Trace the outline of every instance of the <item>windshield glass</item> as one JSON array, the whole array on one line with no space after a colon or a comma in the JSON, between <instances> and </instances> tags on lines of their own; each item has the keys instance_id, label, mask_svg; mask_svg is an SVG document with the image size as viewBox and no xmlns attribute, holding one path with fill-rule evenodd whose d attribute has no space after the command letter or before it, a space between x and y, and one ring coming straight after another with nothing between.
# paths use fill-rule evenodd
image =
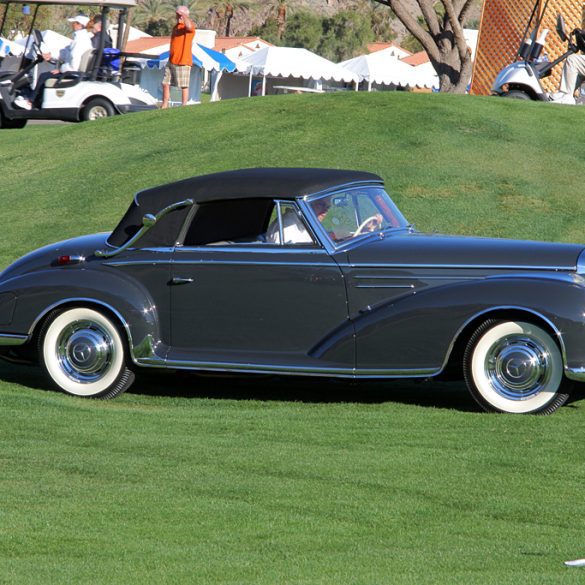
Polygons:
<instances>
[{"instance_id":1,"label":"windshield glass","mask_svg":"<svg viewBox=\"0 0 585 585\"><path fill-rule=\"evenodd\" d=\"M311 209L316 217L333 241L337 244L368 233L380 231L390 228L401 228L408 227L408 223L385 191L380 186L354 189L328 196L323 196L313 199L308 202Z\"/></svg>"}]
</instances>

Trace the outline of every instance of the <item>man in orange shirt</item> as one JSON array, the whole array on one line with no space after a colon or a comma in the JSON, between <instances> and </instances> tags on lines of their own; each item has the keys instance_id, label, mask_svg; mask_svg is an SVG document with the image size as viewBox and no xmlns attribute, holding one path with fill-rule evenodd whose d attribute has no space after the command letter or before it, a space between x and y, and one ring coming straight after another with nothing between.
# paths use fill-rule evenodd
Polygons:
<instances>
[{"instance_id":1,"label":"man in orange shirt","mask_svg":"<svg viewBox=\"0 0 585 585\"><path fill-rule=\"evenodd\" d=\"M186 105L188 100L190 74L192 62L192 45L195 33L195 24L189 17L189 10L187 6L179 6L176 10L176 16L177 22L172 31L170 45L170 53L168 62L166 66L162 85L163 95L162 108L167 108L170 96L170 85L181 88L182 96L182 105Z\"/></svg>"}]
</instances>

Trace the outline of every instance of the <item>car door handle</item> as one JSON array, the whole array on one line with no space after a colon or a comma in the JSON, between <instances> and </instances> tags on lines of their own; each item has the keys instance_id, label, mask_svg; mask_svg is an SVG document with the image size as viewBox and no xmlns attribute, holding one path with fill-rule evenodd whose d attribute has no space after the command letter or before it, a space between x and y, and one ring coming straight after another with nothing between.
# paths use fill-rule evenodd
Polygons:
<instances>
[{"instance_id":1,"label":"car door handle","mask_svg":"<svg viewBox=\"0 0 585 585\"><path fill-rule=\"evenodd\" d=\"M193 283L195 279L191 278L189 278L174 276L171 280L170 284L175 285L179 285Z\"/></svg>"}]
</instances>

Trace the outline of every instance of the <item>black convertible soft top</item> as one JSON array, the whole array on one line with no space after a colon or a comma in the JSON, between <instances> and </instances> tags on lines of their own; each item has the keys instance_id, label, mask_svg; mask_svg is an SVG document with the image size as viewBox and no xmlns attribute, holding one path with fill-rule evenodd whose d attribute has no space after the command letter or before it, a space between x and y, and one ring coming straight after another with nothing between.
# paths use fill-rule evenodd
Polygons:
<instances>
[{"instance_id":1,"label":"black convertible soft top","mask_svg":"<svg viewBox=\"0 0 585 585\"><path fill-rule=\"evenodd\" d=\"M210 174L190 178L148 189L138 192L128 210L107 241L114 246L120 246L136 233L141 226L145 214L155 214L170 205L186 199L192 199L196 204L220 200L247 198L295 198L330 190L344 185L374 182L380 184L384 181L377 175L368 172L345 170L310 168L251 168ZM184 209L172 212L151 229L144 237L148 242L141 240L141 245L156 246L173 245L178 232L184 221L188 209Z\"/></svg>"}]
</instances>

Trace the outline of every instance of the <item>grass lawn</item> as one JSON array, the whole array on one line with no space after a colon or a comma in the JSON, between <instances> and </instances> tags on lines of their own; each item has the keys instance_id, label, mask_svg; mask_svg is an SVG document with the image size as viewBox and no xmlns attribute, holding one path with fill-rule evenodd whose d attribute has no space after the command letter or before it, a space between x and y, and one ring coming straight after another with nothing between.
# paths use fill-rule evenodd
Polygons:
<instances>
[{"instance_id":1,"label":"grass lawn","mask_svg":"<svg viewBox=\"0 0 585 585\"><path fill-rule=\"evenodd\" d=\"M297 378L140 374L130 392L109 403L76 399L47 390L39 369L0 364L0 584L66 583L325 584L329 585L583 583L585 569L566 569L562 561L585 557L585 458L583 451L585 408L582 389L571 403L549 418L479 414L462 384L429 382L353 383ZM403 212L419 229L498 236L582 242L585 201L581 195L585 164L585 146L574 131L582 125L582 109L484 98L397 94L266 97L179 108L78 125L38 126L0 133L2 226L1 267L28 250L65 237L112 228L138 189L201 173L250 166L324 166L370 170L382 175Z\"/></svg>"}]
</instances>

